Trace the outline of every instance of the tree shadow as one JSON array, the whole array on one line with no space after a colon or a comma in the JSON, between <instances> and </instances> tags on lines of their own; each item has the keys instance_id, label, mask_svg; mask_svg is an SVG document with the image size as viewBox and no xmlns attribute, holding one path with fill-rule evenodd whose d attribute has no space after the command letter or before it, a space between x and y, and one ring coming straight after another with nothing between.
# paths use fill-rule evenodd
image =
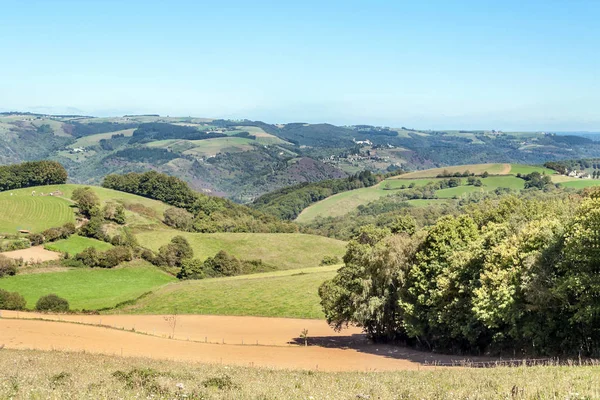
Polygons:
<instances>
[{"instance_id":1,"label":"tree shadow","mask_svg":"<svg viewBox=\"0 0 600 400\"><path fill-rule=\"evenodd\" d=\"M500 365L507 365L508 360L502 360L498 358L477 356L451 355L418 350L402 344L390 344L374 343L364 334L353 334L346 336L326 336L308 337L306 340L308 346L316 346L326 348L332 348L355 351L399 360L405 360L425 365L450 366L467 366L486 367ZM287 343L301 346L305 346L305 338L297 337Z\"/></svg>"}]
</instances>

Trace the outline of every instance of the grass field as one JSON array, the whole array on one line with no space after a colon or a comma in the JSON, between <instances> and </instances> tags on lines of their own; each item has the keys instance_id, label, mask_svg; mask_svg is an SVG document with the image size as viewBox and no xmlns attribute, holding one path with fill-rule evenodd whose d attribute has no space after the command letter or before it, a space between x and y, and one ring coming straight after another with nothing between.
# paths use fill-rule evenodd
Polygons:
<instances>
[{"instance_id":1,"label":"grass field","mask_svg":"<svg viewBox=\"0 0 600 400\"><path fill-rule=\"evenodd\" d=\"M63 272L56 272L40 274L17 275L0 279L0 288L10 291L18 292L24 296L27 302L27 308L33 309L37 301L41 296L53 293L65 298L69 301L71 309L76 310L86 309L91 310L112 307L124 301L133 299L149 291L157 288L176 279L148 264L143 262L133 262L122 267L111 269L74 269Z\"/></svg>"},{"instance_id":2,"label":"grass field","mask_svg":"<svg viewBox=\"0 0 600 400\"><path fill-rule=\"evenodd\" d=\"M72 256L77 254L90 247L93 247L100 251L104 251L114 247L110 244L99 240L75 235L69 236L69 238L46 244L44 247L49 250L63 253L67 253Z\"/></svg>"},{"instance_id":3,"label":"grass field","mask_svg":"<svg viewBox=\"0 0 600 400\"><path fill-rule=\"evenodd\" d=\"M80 138L75 142L68 147L73 148L83 148L95 145L99 143L103 139L110 139L114 135L121 134L127 137L132 136L135 129L126 129L118 131L111 132L98 134L87 136Z\"/></svg>"},{"instance_id":4,"label":"grass field","mask_svg":"<svg viewBox=\"0 0 600 400\"><path fill-rule=\"evenodd\" d=\"M216 155L217 153L230 152L239 152L251 150L253 149L253 144L258 143L254 140L245 138L232 137L220 138L192 141L189 142L195 146L183 153L196 156L203 156L208 157Z\"/></svg>"},{"instance_id":5,"label":"grass field","mask_svg":"<svg viewBox=\"0 0 600 400\"><path fill-rule=\"evenodd\" d=\"M18 230L23 229L33 232L38 232L53 227L60 226L67 222L75 222L75 217L73 208L71 207L72 203L64 199L51 196L32 196L31 194L34 189L39 195L42 191L49 192L52 190L45 187L36 187L9 191L0 193L0 233L14 233Z\"/></svg>"},{"instance_id":6,"label":"grass field","mask_svg":"<svg viewBox=\"0 0 600 400\"><path fill-rule=\"evenodd\" d=\"M137 301L134 305L125 307L122 312L145 314L168 314L174 311L184 314L199 314L307 318L324 318L318 294L318 287L326 280L333 278L339 266L329 266L295 270L283 271L226 278L219 278L180 282L168 285Z\"/></svg>"},{"instance_id":7,"label":"grass field","mask_svg":"<svg viewBox=\"0 0 600 400\"><path fill-rule=\"evenodd\" d=\"M87 187L83 185L65 184L33 187L8 191L0 193L0 233L13 233L21 229L37 232L53 227L57 227L69 222L75 222L75 210L70 199L74 190L79 187ZM103 204L110 201L121 203L125 206L126 210L127 223L132 226L145 226L158 224L162 217L164 212L169 206L158 201L122 192L95 186L91 186ZM41 196L42 193L50 193L58 190L62 192L62 196ZM34 190L36 195L32 196Z\"/></svg>"},{"instance_id":8,"label":"grass field","mask_svg":"<svg viewBox=\"0 0 600 400\"><path fill-rule=\"evenodd\" d=\"M238 399L242 400L271 399L315 400L324 399L377 399L381 400L414 399L458 400L474 399L481 400L511 399L516 400L539 399L558 399L579 400L599 398L600 388L597 380L600 370L599 366L557 366L478 368L442 368L407 371L379 372L330 372L299 370L287 370L175 361L168 361L70 352L3 349L0 355L0 398L73 399L83 397L95 399L174 398L205 399ZM129 380L118 379L125 374L131 374ZM221 389L216 385L222 383Z\"/></svg>"},{"instance_id":9,"label":"grass field","mask_svg":"<svg viewBox=\"0 0 600 400\"><path fill-rule=\"evenodd\" d=\"M412 172L395 177L395 179L404 179L427 178L436 177L445 171L452 173L461 172L461 173L467 170L471 172L471 173L480 174L486 171L490 174L508 174L510 171L510 164L503 164L498 163L494 164L479 164L455 166L444 167Z\"/></svg>"},{"instance_id":10,"label":"grass field","mask_svg":"<svg viewBox=\"0 0 600 400\"><path fill-rule=\"evenodd\" d=\"M239 233L215 233L211 234L189 233L172 230L154 230L141 232L136 235L140 245L147 247L156 251L162 245L167 244L175 235L181 235L187 238L194 250L194 256L203 259L213 256L221 249L242 259L260 259L275 266L281 270L318 266L324 256L344 256L346 242L320 236L301 234Z\"/></svg>"},{"instance_id":11,"label":"grass field","mask_svg":"<svg viewBox=\"0 0 600 400\"><path fill-rule=\"evenodd\" d=\"M579 179L575 178L574 180L570 180L561 182L560 183L563 187L579 189L581 189L589 187L600 186L600 180L588 179Z\"/></svg>"}]
</instances>

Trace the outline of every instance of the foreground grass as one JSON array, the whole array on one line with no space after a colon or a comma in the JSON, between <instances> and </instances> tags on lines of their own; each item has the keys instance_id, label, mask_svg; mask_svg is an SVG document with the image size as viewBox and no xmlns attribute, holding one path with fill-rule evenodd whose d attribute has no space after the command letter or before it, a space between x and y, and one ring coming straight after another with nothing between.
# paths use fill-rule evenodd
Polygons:
<instances>
[{"instance_id":1,"label":"foreground grass","mask_svg":"<svg viewBox=\"0 0 600 400\"><path fill-rule=\"evenodd\" d=\"M285 317L296 318L324 318L317 289L324 281L334 277L338 266L328 266L303 270L281 271L227 278L221 278L179 282L162 287L151 294L138 300L134 305L125 307L121 311L128 313L145 314L168 314L176 311L182 314L201 314L247 316Z\"/></svg>"},{"instance_id":2,"label":"foreground grass","mask_svg":"<svg viewBox=\"0 0 600 400\"><path fill-rule=\"evenodd\" d=\"M111 269L73 269L63 272L54 272L39 274L18 275L0 279L0 288L22 294L26 300L28 309L33 309L37 301L41 296L54 293L68 300L72 310L92 310L113 307L121 302L134 299L143 294L175 280L175 278L144 262L132 262L122 267Z\"/></svg>"},{"instance_id":3,"label":"foreground grass","mask_svg":"<svg viewBox=\"0 0 600 400\"><path fill-rule=\"evenodd\" d=\"M202 259L213 256L221 249L242 259L259 259L276 267L281 270L310 267L315 267L319 265L324 256L335 256L342 257L345 252L346 242L314 235L299 234L243 233L217 233L211 234L189 233L169 229L140 232L136 236L141 245L156 251L163 245L168 243L175 236L180 235L185 237L194 249L194 257Z\"/></svg>"},{"instance_id":4,"label":"foreground grass","mask_svg":"<svg viewBox=\"0 0 600 400\"><path fill-rule=\"evenodd\" d=\"M45 245L44 247L49 250L63 253L67 253L72 256L77 254L90 247L93 247L100 251L104 251L113 247L110 243L104 242L99 240L75 235L73 235L68 238L56 241Z\"/></svg>"},{"instance_id":5,"label":"foreground grass","mask_svg":"<svg viewBox=\"0 0 600 400\"><path fill-rule=\"evenodd\" d=\"M142 398L177 399L393 399L591 399L600 397L600 390L597 378L600 373L600 367L502 367L490 369L442 368L435 370L384 372L351 372L335 373L311 371L292 371L245 367L190 363L53 351L49 352L5 349L0 351L0 398L25 399L72 399L79 398L102 399L138 399Z\"/></svg>"}]
</instances>

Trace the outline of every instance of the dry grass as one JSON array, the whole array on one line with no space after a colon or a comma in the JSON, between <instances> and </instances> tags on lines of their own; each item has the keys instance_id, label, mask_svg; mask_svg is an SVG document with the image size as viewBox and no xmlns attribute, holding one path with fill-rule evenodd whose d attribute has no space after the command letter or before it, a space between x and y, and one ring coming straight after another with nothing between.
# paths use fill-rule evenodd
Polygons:
<instances>
[{"instance_id":1,"label":"dry grass","mask_svg":"<svg viewBox=\"0 0 600 400\"><path fill-rule=\"evenodd\" d=\"M485 369L445 368L424 371L329 373L313 371L291 371L246 367L236 367L213 364L200 364L62 352L0 350L0 398L27 399L151 399L355 399L592 399L600 397L599 367L505 367Z\"/></svg>"}]
</instances>

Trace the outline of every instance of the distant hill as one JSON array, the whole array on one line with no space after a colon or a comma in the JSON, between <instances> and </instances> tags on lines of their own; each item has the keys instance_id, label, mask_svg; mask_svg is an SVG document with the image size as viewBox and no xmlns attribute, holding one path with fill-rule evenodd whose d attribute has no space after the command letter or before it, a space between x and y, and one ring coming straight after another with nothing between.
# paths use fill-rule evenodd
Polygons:
<instances>
[{"instance_id":1,"label":"distant hill","mask_svg":"<svg viewBox=\"0 0 600 400\"><path fill-rule=\"evenodd\" d=\"M302 123L274 124L248 120L225 120L190 117L165 117L153 114L103 118L75 115L52 115L12 112L0 114L0 165L30 160L49 159L59 161L67 168L71 183L98 184L106 174L157 170L186 180L193 188L244 203L250 202L264 194L287 186L343 177L365 170L383 173L399 169L420 170L456 165L491 163L539 164L564 159L600 157L600 143L596 134L584 132L563 132L556 134L536 132L502 132L483 130L421 130L408 128L379 127L368 125L340 126L324 123L314 124Z\"/></svg>"}]
</instances>

